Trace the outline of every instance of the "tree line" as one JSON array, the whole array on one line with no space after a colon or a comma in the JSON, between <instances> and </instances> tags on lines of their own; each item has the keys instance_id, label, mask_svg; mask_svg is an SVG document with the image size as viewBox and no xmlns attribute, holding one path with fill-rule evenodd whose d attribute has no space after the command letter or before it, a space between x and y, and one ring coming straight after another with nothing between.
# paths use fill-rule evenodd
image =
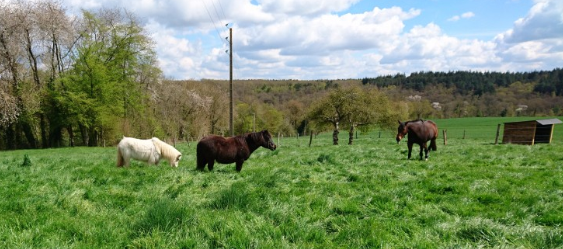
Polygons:
<instances>
[{"instance_id":1,"label":"tree line","mask_svg":"<svg viewBox=\"0 0 563 249\"><path fill-rule=\"evenodd\" d=\"M498 87L506 87L515 82L528 83L535 83L533 92L540 94L550 94L556 96L563 96L563 69L557 68L550 71L516 72L482 72L462 71L440 72L417 72L411 73L408 77L404 74L389 75L372 78L362 78L362 84L367 85L374 85L380 87L397 86L406 89L410 89L418 91L422 91L428 87L437 86L442 86L446 88L455 88L455 93L463 95L482 95L486 93L494 93Z\"/></svg>"}]
</instances>

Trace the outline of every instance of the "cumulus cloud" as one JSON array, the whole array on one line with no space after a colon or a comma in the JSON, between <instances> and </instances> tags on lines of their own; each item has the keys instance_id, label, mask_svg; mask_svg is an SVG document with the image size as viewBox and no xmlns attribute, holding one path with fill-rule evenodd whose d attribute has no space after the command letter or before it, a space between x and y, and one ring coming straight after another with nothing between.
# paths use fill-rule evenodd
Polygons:
<instances>
[{"instance_id":1,"label":"cumulus cloud","mask_svg":"<svg viewBox=\"0 0 563 249\"><path fill-rule=\"evenodd\" d=\"M516 20L513 28L496 37L502 42L509 43L527 42L528 41L548 39L559 38L563 38L563 1L551 0L536 0L536 3L528 13L526 17Z\"/></svg>"},{"instance_id":2,"label":"cumulus cloud","mask_svg":"<svg viewBox=\"0 0 563 249\"><path fill-rule=\"evenodd\" d=\"M496 36L495 39L498 45L498 49L497 54L503 58L504 63L503 65L511 70L528 70L547 69L561 65L563 56L563 2L555 0L536 0L534 5L526 16L515 21L513 28Z\"/></svg>"},{"instance_id":3,"label":"cumulus cloud","mask_svg":"<svg viewBox=\"0 0 563 249\"><path fill-rule=\"evenodd\" d=\"M147 30L155 41L161 67L167 76L179 79L228 78L228 45L224 39L229 33L223 24L230 23L233 30L234 74L236 78L282 78L307 79L352 78L431 70L436 71L465 70L502 71L549 69L562 64L563 52L563 1L553 0L536 0L533 7L525 17L515 21L513 27L489 41L456 38L445 33L437 23L421 23L419 17L425 14L424 10L395 7L383 8L376 7L361 13L343 13L360 0L286 0L209 0L195 1L173 0L97 0L64 0L70 5L82 8L111 7L120 7L128 9L145 21ZM447 19L454 21L475 17L475 13L467 12ZM407 27L406 22L420 24Z\"/></svg>"}]
</instances>

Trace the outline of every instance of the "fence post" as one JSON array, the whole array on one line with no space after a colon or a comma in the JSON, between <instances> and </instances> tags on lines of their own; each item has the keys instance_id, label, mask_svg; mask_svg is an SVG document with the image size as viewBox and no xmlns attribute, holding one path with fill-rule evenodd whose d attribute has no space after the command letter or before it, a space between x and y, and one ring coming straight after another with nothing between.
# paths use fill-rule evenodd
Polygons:
<instances>
[{"instance_id":1,"label":"fence post","mask_svg":"<svg viewBox=\"0 0 563 249\"><path fill-rule=\"evenodd\" d=\"M496 133L495 144L496 146L498 143L498 139L499 137L501 124L498 124Z\"/></svg>"},{"instance_id":2,"label":"fence post","mask_svg":"<svg viewBox=\"0 0 563 249\"><path fill-rule=\"evenodd\" d=\"M443 139L444 145L447 145L447 131L445 128L443 131Z\"/></svg>"},{"instance_id":3,"label":"fence post","mask_svg":"<svg viewBox=\"0 0 563 249\"><path fill-rule=\"evenodd\" d=\"M462 139L465 139L466 135L466 130L464 130L463 137Z\"/></svg>"}]
</instances>

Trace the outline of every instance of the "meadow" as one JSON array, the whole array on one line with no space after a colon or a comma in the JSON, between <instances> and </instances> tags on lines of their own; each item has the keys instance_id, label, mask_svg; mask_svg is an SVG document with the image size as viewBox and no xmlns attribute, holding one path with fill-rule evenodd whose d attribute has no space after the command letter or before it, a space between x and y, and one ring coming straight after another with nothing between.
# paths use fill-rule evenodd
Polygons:
<instances>
[{"instance_id":1,"label":"meadow","mask_svg":"<svg viewBox=\"0 0 563 249\"><path fill-rule=\"evenodd\" d=\"M556 125L553 142L549 144L524 145L494 144L497 124L510 119L494 118L436 119L439 129L448 128L447 146L440 138L437 151L431 153L428 161L408 160L405 142L397 144L394 138L395 131L360 133L352 146L347 144L347 132L340 132L341 145L333 146L330 133L317 135L309 148L309 137L279 139L276 152L261 148L253 154L240 173L235 172L235 165L216 165L213 172L195 170L195 143L181 143L176 146L184 155L179 167L173 169L163 162L157 167L134 161L130 168L116 168L116 147L96 148L81 147L37 150L0 151L0 247L5 248L563 248L563 124Z\"/></svg>"}]
</instances>

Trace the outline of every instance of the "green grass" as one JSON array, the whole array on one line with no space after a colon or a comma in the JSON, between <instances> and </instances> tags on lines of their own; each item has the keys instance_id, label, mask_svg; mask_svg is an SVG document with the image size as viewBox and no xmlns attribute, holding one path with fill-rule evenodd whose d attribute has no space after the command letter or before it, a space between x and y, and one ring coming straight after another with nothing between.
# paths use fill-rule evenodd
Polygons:
<instances>
[{"instance_id":1,"label":"green grass","mask_svg":"<svg viewBox=\"0 0 563 249\"><path fill-rule=\"evenodd\" d=\"M236 173L234 165L217 165L213 173L195 171L195 144L179 144L178 148L184 155L179 168L172 168L163 163L157 167L134 161L129 169L117 168L115 148L72 148L0 152L0 248L480 248L555 248L563 246L563 139L563 125L556 125L553 143L530 146L504 144L493 145L496 125L502 119L486 120L491 124L474 127L463 124L483 124L483 119L458 119L454 120L437 120L438 125L488 134L492 126L493 133L487 138L448 138L448 146L438 143L438 152L431 152L429 161L406 160L406 144L396 144L392 133L384 132L379 139L378 133L361 134L352 146L346 145L346 134L341 133L341 146L331 146L331 134L323 134L315 138L312 146L308 147L308 138L282 138L277 151L258 149L245 164L241 173Z\"/></svg>"}]
</instances>

